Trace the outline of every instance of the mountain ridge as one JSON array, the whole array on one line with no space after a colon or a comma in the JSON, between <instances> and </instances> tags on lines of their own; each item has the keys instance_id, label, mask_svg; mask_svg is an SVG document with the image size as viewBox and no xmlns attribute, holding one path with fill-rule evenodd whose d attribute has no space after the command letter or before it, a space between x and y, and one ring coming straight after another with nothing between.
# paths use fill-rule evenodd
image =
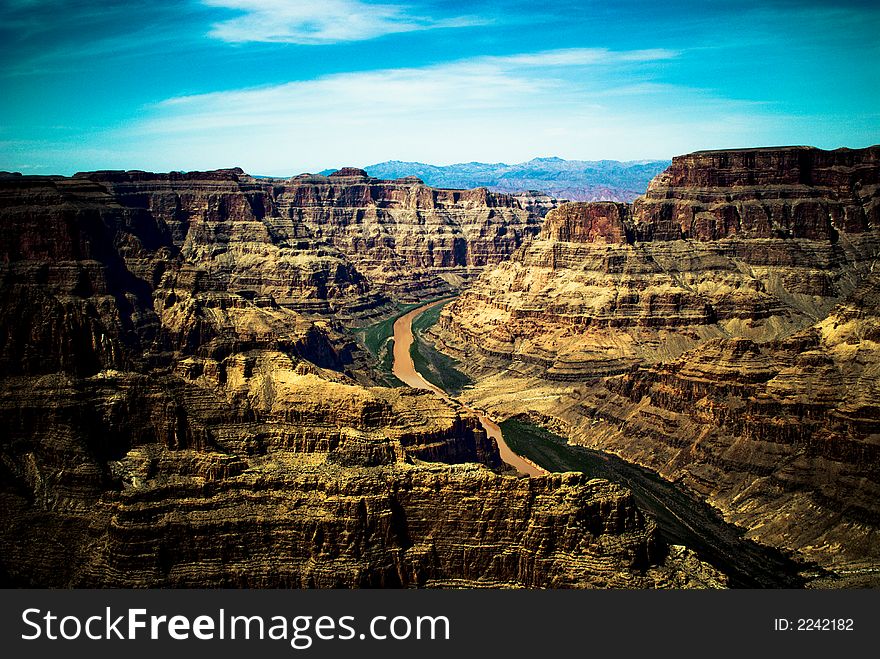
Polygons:
<instances>
[{"instance_id":1,"label":"mountain ridge","mask_svg":"<svg viewBox=\"0 0 880 659\"><path fill-rule=\"evenodd\" d=\"M366 166L365 171L371 176L383 179L395 179L415 175L432 187L471 189L477 187L485 187L492 191L513 193L537 190L556 197L577 201L622 201L629 202L644 193L650 180L669 166L671 160L638 160L628 161L606 160L567 160L555 156L534 158L528 161L516 164L471 162L446 165L435 165L413 161L390 160ZM329 169L319 173L326 175L337 170Z\"/></svg>"}]
</instances>

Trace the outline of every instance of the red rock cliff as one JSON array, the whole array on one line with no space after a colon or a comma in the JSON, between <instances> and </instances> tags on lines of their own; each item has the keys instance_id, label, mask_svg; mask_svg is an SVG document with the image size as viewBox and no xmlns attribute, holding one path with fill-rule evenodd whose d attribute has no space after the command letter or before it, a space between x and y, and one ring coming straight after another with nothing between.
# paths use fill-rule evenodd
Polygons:
<instances>
[{"instance_id":1,"label":"red rock cliff","mask_svg":"<svg viewBox=\"0 0 880 659\"><path fill-rule=\"evenodd\" d=\"M561 424L577 443L614 452L684 484L756 538L852 573L856 583L867 583L880 563L877 431L878 296L875 268L880 248L880 145L865 149L827 151L798 147L702 152L677 157L630 208L609 204L566 204L548 214L543 232L500 265L488 271L441 314L437 344L483 380L469 396L500 415L532 412Z\"/></svg>"}]
</instances>

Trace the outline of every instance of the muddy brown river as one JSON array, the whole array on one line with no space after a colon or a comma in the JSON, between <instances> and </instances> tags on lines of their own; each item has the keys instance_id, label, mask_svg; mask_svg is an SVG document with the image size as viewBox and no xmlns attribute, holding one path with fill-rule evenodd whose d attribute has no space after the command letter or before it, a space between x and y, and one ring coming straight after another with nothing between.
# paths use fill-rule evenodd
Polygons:
<instances>
[{"instance_id":1,"label":"muddy brown river","mask_svg":"<svg viewBox=\"0 0 880 659\"><path fill-rule=\"evenodd\" d=\"M451 399L448 393L428 381L416 370L409 350L413 342L412 323L415 317L433 307L446 302L445 299L413 309L399 318L393 326L393 374L410 387L429 390L456 406L460 406L478 415L481 424L488 436L494 438L498 446L500 455L503 461L522 473L532 476L543 474L547 472L513 452L505 442L499 426L483 411L473 409Z\"/></svg>"}]
</instances>

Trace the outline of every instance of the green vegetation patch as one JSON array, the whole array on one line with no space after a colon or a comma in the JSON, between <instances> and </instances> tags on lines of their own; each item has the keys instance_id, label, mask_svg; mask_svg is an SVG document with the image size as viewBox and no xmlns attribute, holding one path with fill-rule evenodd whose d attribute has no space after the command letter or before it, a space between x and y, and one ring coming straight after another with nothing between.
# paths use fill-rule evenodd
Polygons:
<instances>
[{"instance_id":1,"label":"green vegetation patch","mask_svg":"<svg viewBox=\"0 0 880 659\"><path fill-rule=\"evenodd\" d=\"M397 303L397 311L390 317L361 329L355 332L366 349L378 360L382 378L387 386L397 387L406 385L392 373L393 365L393 326L398 319L413 309L433 302L430 301L405 304ZM439 307L436 316L434 322L439 318ZM433 309L426 312L430 313Z\"/></svg>"},{"instance_id":2,"label":"green vegetation patch","mask_svg":"<svg viewBox=\"0 0 880 659\"><path fill-rule=\"evenodd\" d=\"M473 384L472 380L465 374L456 368L458 361L435 349L431 343L424 339L424 334L438 322L444 304L440 304L420 314L414 318L412 325L414 340L410 350L415 369L428 381L454 396L459 395L464 388Z\"/></svg>"},{"instance_id":3,"label":"green vegetation patch","mask_svg":"<svg viewBox=\"0 0 880 659\"><path fill-rule=\"evenodd\" d=\"M377 359L380 355L380 351L385 345L389 338L393 337L393 325L398 319L409 311L425 303L419 303L405 304L397 303L398 310L395 314L388 318L366 327L358 332L359 333L365 346Z\"/></svg>"},{"instance_id":4,"label":"green vegetation patch","mask_svg":"<svg viewBox=\"0 0 880 659\"><path fill-rule=\"evenodd\" d=\"M607 463L604 458L568 444L566 439L546 429L523 420L515 418L511 418L499 423L504 438L511 450L552 472L580 471L592 477L609 478Z\"/></svg>"},{"instance_id":5,"label":"green vegetation patch","mask_svg":"<svg viewBox=\"0 0 880 659\"><path fill-rule=\"evenodd\" d=\"M419 333L427 331L437 323L443 308L449 303L447 302L433 307L416 316L413 320L412 327L414 333L419 332Z\"/></svg>"},{"instance_id":6,"label":"green vegetation patch","mask_svg":"<svg viewBox=\"0 0 880 659\"><path fill-rule=\"evenodd\" d=\"M393 367L393 359L394 341L393 337L389 337L380 349L379 361L383 379L386 385L392 387L408 386L392 373Z\"/></svg>"}]
</instances>

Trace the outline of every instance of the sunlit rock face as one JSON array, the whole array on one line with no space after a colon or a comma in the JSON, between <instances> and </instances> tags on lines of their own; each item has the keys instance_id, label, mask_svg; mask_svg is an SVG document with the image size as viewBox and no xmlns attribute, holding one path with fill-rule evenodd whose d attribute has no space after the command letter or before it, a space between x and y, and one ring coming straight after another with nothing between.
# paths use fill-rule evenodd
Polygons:
<instances>
[{"instance_id":1,"label":"sunlit rock face","mask_svg":"<svg viewBox=\"0 0 880 659\"><path fill-rule=\"evenodd\" d=\"M101 183L122 206L145 210L170 232L177 247L227 289L252 291L273 296L278 302L310 312L362 315L380 311L388 296L422 300L455 290L483 267L500 262L540 229L540 216L512 196L480 190L446 190L430 188L413 176L389 182L369 177L361 169L343 168L329 176L304 174L290 179L256 179L236 170L171 175L131 172L95 172L77 175Z\"/></svg>"},{"instance_id":2,"label":"sunlit rock face","mask_svg":"<svg viewBox=\"0 0 880 659\"><path fill-rule=\"evenodd\" d=\"M429 187L413 176L388 182L368 177L361 169L345 168L327 177L303 175L277 185L274 190L279 215L300 222L344 252L355 265L383 290L405 299L426 299L454 290L485 266L497 264L510 256L524 241L537 233L541 225L537 211L509 195L489 192L483 188L471 190L448 190Z\"/></svg>"},{"instance_id":3,"label":"sunlit rock face","mask_svg":"<svg viewBox=\"0 0 880 659\"><path fill-rule=\"evenodd\" d=\"M878 172L880 165L880 147L827 151L806 147L699 152L674 158L671 166L652 181L646 194L633 204L637 234L647 239L670 240L685 238L708 241L737 236L752 238L795 238L836 241L839 233L860 234L877 227L880 216L877 200Z\"/></svg>"},{"instance_id":4,"label":"sunlit rock face","mask_svg":"<svg viewBox=\"0 0 880 659\"><path fill-rule=\"evenodd\" d=\"M335 586L422 586L605 587L720 586L726 578L685 551L666 552L653 521L643 516L625 488L573 474L524 480L503 472L496 444L487 437L476 417L426 392L371 386L370 364L342 321L362 321L390 306L387 288L368 274L377 251L358 247L355 216L394 218L392 254L413 273L422 258L436 259L436 270L481 266L513 249L518 238L505 245L504 218L523 217L521 209L485 192L431 191L415 181L379 185L350 170L316 182L268 182L228 170L159 175L140 172L94 172L76 178L0 176L0 449L0 583L21 586ZM464 229L448 218L471 222L474 237L460 255L446 249ZM421 254L428 236L437 234L433 256ZM383 260L390 282L396 262Z\"/></svg>"},{"instance_id":5,"label":"sunlit rock face","mask_svg":"<svg viewBox=\"0 0 880 659\"><path fill-rule=\"evenodd\" d=\"M863 567L878 564L878 434L877 372L878 293L875 266L880 250L880 147L833 151L794 147L695 153L677 158L631 206L616 204L566 204L548 213L540 236L482 277L443 313L434 339L481 380L470 397L503 413L529 411L562 424L579 443L619 453L684 483L760 540L799 552L824 564Z\"/></svg>"}]
</instances>

